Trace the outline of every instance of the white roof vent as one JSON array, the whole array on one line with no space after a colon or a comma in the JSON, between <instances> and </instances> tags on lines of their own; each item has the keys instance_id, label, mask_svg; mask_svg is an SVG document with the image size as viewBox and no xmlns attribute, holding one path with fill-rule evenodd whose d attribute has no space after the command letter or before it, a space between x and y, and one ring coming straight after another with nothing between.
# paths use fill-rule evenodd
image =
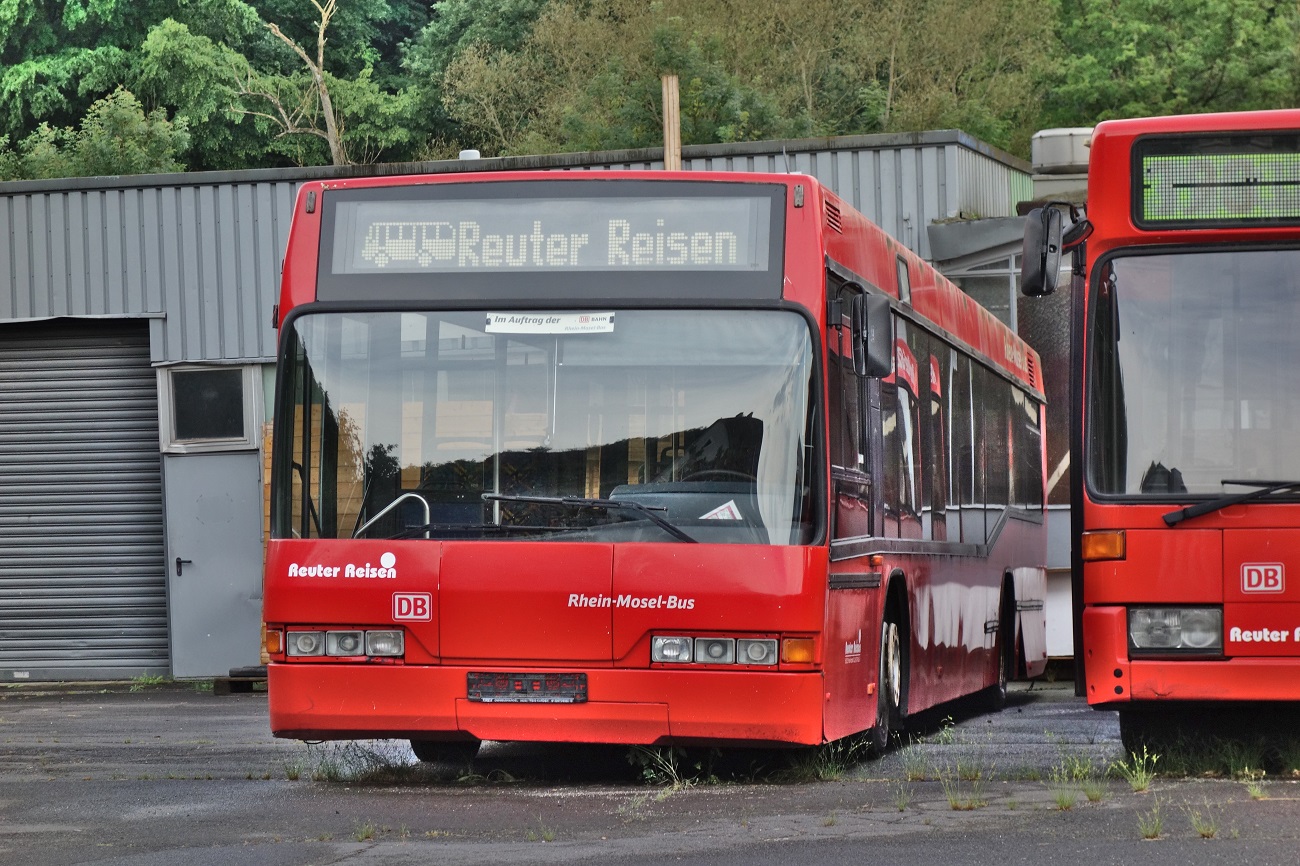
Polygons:
<instances>
[{"instance_id":1,"label":"white roof vent","mask_svg":"<svg viewBox=\"0 0 1300 866\"><path fill-rule=\"evenodd\" d=\"M1031 160L1035 174L1086 174L1088 167L1088 147L1093 129L1089 127L1076 128L1063 128L1043 130L1033 135L1031 142Z\"/></svg>"}]
</instances>

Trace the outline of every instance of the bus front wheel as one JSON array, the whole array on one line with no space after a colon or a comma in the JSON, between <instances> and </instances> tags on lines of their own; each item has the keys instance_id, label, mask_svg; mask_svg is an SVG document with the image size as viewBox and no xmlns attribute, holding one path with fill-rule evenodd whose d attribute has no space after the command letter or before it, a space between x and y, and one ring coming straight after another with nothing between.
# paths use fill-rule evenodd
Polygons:
<instances>
[{"instance_id":1,"label":"bus front wheel","mask_svg":"<svg viewBox=\"0 0 1300 866\"><path fill-rule=\"evenodd\" d=\"M883 619L881 631L879 675L877 682L877 717L871 733L870 742L873 752L882 755L888 746L890 735L901 728L903 712L902 708L905 693L906 659L906 643L904 629L895 610L891 609Z\"/></svg>"}]
</instances>

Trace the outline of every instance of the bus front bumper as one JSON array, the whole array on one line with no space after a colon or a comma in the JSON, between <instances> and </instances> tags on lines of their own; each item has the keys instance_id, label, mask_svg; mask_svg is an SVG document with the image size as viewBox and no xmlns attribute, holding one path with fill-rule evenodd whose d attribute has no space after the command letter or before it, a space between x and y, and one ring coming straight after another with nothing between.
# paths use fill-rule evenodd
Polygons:
<instances>
[{"instance_id":1,"label":"bus front bumper","mask_svg":"<svg viewBox=\"0 0 1300 866\"><path fill-rule=\"evenodd\" d=\"M1171 658L1130 660L1127 635L1127 608L1117 607L1088 607L1083 614L1085 693L1089 704L1102 708L1121 709L1135 702L1167 701L1212 702L1300 701L1300 656L1217 659Z\"/></svg>"},{"instance_id":2,"label":"bus front bumper","mask_svg":"<svg viewBox=\"0 0 1300 866\"><path fill-rule=\"evenodd\" d=\"M303 739L405 738L627 744L814 745L823 741L824 688L821 673L587 669L588 700L581 703L487 703L466 699L469 668L446 666L385 666L341 664L273 663L267 667L271 732L280 737Z\"/></svg>"}]
</instances>

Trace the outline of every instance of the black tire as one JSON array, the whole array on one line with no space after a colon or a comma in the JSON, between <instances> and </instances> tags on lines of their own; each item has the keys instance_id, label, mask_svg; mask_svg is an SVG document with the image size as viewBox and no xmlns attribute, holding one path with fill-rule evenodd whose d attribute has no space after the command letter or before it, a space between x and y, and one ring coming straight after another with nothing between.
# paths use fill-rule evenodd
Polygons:
<instances>
[{"instance_id":1,"label":"black tire","mask_svg":"<svg viewBox=\"0 0 1300 866\"><path fill-rule=\"evenodd\" d=\"M877 683L877 709L876 720L870 734L870 745L873 752L878 755L884 753L888 747L891 735L901 730L903 719L903 706L906 694L906 652L907 642L906 633L895 610L892 606L887 612L882 622L881 632L879 673Z\"/></svg>"},{"instance_id":2,"label":"black tire","mask_svg":"<svg viewBox=\"0 0 1300 866\"><path fill-rule=\"evenodd\" d=\"M1008 591L1004 590L1000 605L999 622L996 635L995 648L997 671L997 677L994 684L985 691L985 704L990 711L999 711L1006 707L1009 682L1014 678L1017 660L1017 645L1015 639L1015 608L1014 599Z\"/></svg>"},{"instance_id":3,"label":"black tire","mask_svg":"<svg viewBox=\"0 0 1300 866\"><path fill-rule=\"evenodd\" d=\"M471 765L481 746L481 742L477 740L444 741L412 739L410 743L416 758L425 763L449 765L465 769Z\"/></svg>"}]
</instances>

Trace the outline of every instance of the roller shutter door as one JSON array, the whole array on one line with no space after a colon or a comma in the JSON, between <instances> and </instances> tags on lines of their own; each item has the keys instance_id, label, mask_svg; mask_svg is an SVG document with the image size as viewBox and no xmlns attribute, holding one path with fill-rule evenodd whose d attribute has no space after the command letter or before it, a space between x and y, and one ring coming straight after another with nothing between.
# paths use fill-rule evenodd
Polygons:
<instances>
[{"instance_id":1,"label":"roller shutter door","mask_svg":"<svg viewBox=\"0 0 1300 866\"><path fill-rule=\"evenodd\" d=\"M0 681L89 679L102 680L168 672L165 557L156 378L150 364L146 322L63 322L0 326Z\"/></svg>"}]
</instances>

